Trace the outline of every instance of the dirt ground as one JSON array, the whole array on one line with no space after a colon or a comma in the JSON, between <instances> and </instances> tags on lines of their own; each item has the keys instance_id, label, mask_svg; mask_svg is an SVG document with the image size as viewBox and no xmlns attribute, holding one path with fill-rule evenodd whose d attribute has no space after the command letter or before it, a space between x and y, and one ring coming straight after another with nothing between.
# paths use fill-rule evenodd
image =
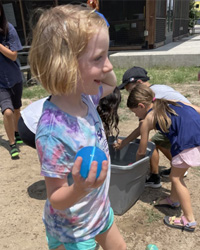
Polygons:
<instances>
[{"instance_id":1,"label":"dirt ground","mask_svg":"<svg viewBox=\"0 0 200 250\"><path fill-rule=\"evenodd\" d=\"M0 114L0 180L1 184L0 195L0 209L1 213L0 220L0 250L6 249L13 250L47 250L47 246L45 238L45 232L42 220L43 207L45 202L46 196L44 180L40 175L40 168L37 156L36 151L25 145L20 146L20 159L16 160L11 160L9 155L7 138L2 123L2 117ZM151 205L151 202L158 197L169 194L170 190L170 183L166 178L162 180L162 188L156 189L146 188L140 198L131 209L121 216L115 216L115 220L127 244L127 250L145 250L146 244L156 244L160 250L185 250L200 249L200 230L198 225L194 233L183 232L166 227L163 222L164 215L179 215L182 211L163 208L158 210ZM200 224L200 219L199 215L200 207L200 187L199 183L200 177L200 168L189 169L189 173L185 180L191 194L193 208L197 223ZM194 104L200 105L200 97L198 93L200 86L200 82L191 82L193 83L182 85L174 85L172 86L183 94ZM128 110L124 111L120 110L121 114L126 118L119 125L122 136L127 136L137 125L137 119ZM169 168L169 163L161 153L160 158L160 169ZM24 106L28 104L31 100L23 100Z\"/></svg>"}]
</instances>

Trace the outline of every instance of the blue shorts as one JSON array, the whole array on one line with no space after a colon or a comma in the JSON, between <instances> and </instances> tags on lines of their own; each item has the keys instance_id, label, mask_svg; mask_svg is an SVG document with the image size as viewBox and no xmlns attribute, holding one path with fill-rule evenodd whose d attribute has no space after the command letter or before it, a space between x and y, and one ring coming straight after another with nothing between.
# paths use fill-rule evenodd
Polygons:
<instances>
[{"instance_id":1,"label":"blue shorts","mask_svg":"<svg viewBox=\"0 0 200 250\"><path fill-rule=\"evenodd\" d=\"M95 238L90 239L82 242L68 243L63 243L59 241L56 238L52 237L46 230L46 236L48 244L49 249L55 249L59 247L60 245L64 245L65 249L68 250L95 250L96 244ZM109 217L108 221L104 228L99 234L101 234L107 231L112 225L114 221L114 215L113 210L114 209L110 208Z\"/></svg>"}]
</instances>

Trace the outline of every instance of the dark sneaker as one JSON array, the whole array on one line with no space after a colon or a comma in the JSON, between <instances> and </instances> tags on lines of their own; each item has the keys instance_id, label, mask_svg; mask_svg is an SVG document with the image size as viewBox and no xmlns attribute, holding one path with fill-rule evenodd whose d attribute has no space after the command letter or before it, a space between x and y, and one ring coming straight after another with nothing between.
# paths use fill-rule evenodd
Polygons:
<instances>
[{"instance_id":1,"label":"dark sneaker","mask_svg":"<svg viewBox=\"0 0 200 250\"><path fill-rule=\"evenodd\" d=\"M161 171L160 175L163 177L164 177L168 178L171 172L171 168L167 169L166 169L162 171Z\"/></svg>"},{"instance_id":2,"label":"dark sneaker","mask_svg":"<svg viewBox=\"0 0 200 250\"><path fill-rule=\"evenodd\" d=\"M23 142L18 132L15 132L15 140L17 144L22 144Z\"/></svg>"},{"instance_id":3,"label":"dark sneaker","mask_svg":"<svg viewBox=\"0 0 200 250\"><path fill-rule=\"evenodd\" d=\"M10 145L10 150L11 158L14 159L19 159L19 151L16 145L17 144L12 144L14 145Z\"/></svg>"},{"instance_id":4,"label":"dark sneaker","mask_svg":"<svg viewBox=\"0 0 200 250\"><path fill-rule=\"evenodd\" d=\"M160 188L162 185L160 180L160 176L157 174L151 174L149 178L147 178L145 183L145 187L158 188Z\"/></svg>"}]
</instances>

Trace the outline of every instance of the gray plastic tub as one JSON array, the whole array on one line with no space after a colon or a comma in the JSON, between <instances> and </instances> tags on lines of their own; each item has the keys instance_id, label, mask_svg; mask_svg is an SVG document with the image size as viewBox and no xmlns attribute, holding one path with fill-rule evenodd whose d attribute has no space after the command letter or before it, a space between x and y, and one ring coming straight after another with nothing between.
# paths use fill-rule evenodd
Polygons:
<instances>
[{"instance_id":1,"label":"gray plastic tub","mask_svg":"<svg viewBox=\"0 0 200 250\"><path fill-rule=\"evenodd\" d=\"M120 215L124 214L127 210L133 206L143 192L145 187L145 183L147 172L149 168L150 164L149 160L155 147L155 144L151 142L148 142L147 152L146 153L146 157L136 162L136 154L139 144L140 140L138 139L132 142L121 150L114 150L113 145L112 138L109 138L109 147L111 159L111 178L109 191L109 195L112 207L116 215Z\"/></svg>"}]
</instances>

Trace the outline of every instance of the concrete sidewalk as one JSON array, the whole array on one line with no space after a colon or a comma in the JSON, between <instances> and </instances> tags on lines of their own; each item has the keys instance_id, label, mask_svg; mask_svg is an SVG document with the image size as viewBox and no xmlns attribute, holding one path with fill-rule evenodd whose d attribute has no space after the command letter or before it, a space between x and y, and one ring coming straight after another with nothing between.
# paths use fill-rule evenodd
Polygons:
<instances>
[{"instance_id":1,"label":"concrete sidewalk","mask_svg":"<svg viewBox=\"0 0 200 250\"><path fill-rule=\"evenodd\" d=\"M139 50L129 51L117 52L110 55L110 60L114 67L119 68L129 68L135 65L146 68L156 66L170 66L174 67L183 66L200 66L200 34L195 34L192 36L186 37L179 41L170 43L156 49L150 50L145 50L137 51Z\"/></svg>"}]
</instances>

